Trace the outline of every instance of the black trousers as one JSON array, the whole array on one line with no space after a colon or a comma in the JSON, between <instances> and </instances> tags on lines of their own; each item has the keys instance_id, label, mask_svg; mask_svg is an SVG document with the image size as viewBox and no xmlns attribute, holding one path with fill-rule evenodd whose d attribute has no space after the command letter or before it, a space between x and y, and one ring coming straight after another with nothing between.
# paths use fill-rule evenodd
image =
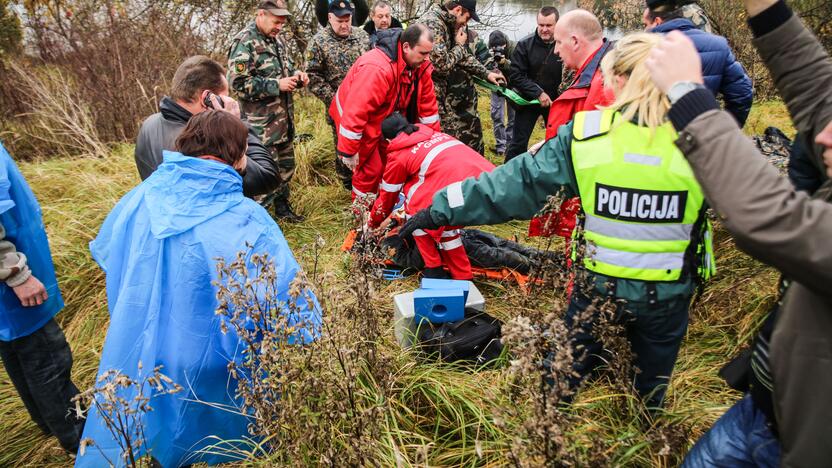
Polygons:
<instances>
[{"instance_id":1,"label":"black trousers","mask_svg":"<svg viewBox=\"0 0 832 468\"><path fill-rule=\"evenodd\" d=\"M63 448L73 454L77 452L82 432L84 420L76 418L71 399L79 393L70 376L72 361L71 351L62 331L53 318L42 327L32 334L10 341L0 341L0 357L8 375L15 387L32 419L44 433L56 436Z\"/></svg>"},{"instance_id":2,"label":"black trousers","mask_svg":"<svg viewBox=\"0 0 832 468\"><path fill-rule=\"evenodd\" d=\"M544 124L547 120L549 111L549 107L531 106L517 106L515 113L513 135L506 151L505 162L507 162L514 157L527 151L530 138L539 117L543 118Z\"/></svg>"},{"instance_id":3,"label":"black trousers","mask_svg":"<svg viewBox=\"0 0 832 468\"><path fill-rule=\"evenodd\" d=\"M634 377L634 385L649 409L661 408L680 347L687 330L691 297L680 296L657 301L654 305L649 305L647 301L623 303L618 305L616 321L625 325L626 335L634 354L634 363L639 371ZM597 311L587 318L585 313L598 293L592 290L588 295L575 287L565 318L566 325L574 334L571 343L574 375L569 380L571 388L575 389L597 368L610 359L596 335L594 327L599 319Z\"/></svg>"}]
</instances>

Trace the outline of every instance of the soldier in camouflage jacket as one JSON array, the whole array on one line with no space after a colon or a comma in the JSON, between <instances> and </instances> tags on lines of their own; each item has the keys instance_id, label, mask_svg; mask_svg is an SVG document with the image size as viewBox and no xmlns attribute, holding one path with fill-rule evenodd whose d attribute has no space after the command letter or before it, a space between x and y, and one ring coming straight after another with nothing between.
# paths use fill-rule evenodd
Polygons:
<instances>
[{"instance_id":1,"label":"soldier in camouflage jacket","mask_svg":"<svg viewBox=\"0 0 832 468\"><path fill-rule=\"evenodd\" d=\"M449 88L449 77L455 70L472 77L478 77L496 84L504 82L506 78L498 71L492 71L477 59L468 43L466 26L469 19L479 20L475 10L476 0L449 0L441 5L435 5L417 21L430 29L434 37L433 48L430 59L434 66L433 77L437 101L439 105L440 120L444 132L461 139L467 124L451 103Z\"/></svg>"},{"instance_id":2,"label":"soldier in camouflage jacket","mask_svg":"<svg viewBox=\"0 0 832 468\"><path fill-rule=\"evenodd\" d=\"M289 183L295 171L295 164L293 143L294 131L292 92L308 83L308 78L304 72L296 71L291 59L278 35L287 20L289 13L284 0L268 0L260 3L255 20L234 37L228 55L228 81L239 100L242 111L277 163L282 183L275 195L274 206L276 217L293 222L303 221L302 217L295 214L288 203Z\"/></svg>"},{"instance_id":3,"label":"soldier in camouflage jacket","mask_svg":"<svg viewBox=\"0 0 832 468\"><path fill-rule=\"evenodd\" d=\"M323 102L327 110L337 90L350 68L362 54L370 49L368 34L361 27L350 26L354 8L348 0L336 0L329 4L328 24L316 33L310 43L307 55L307 71L310 80L309 91ZM331 125L334 143L333 150L337 175L346 189L351 190L352 171L347 168L334 152L337 145L337 135L333 121L327 113L327 122Z\"/></svg>"},{"instance_id":4,"label":"soldier in camouflage jacket","mask_svg":"<svg viewBox=\"0 0 832 468\"><path fill-rule=\"evenodd\" d=\"M447 76L447 104L452 110L456 117L455 121L457 125L453 128L445 127L445 132L453 136L479 153L484 155L484 146L481 122L478 111L478 94L472 76L460 69L455 69ZM494 70L498 68L487 45L474 30L468 32L469 40L466 46L474 57L489 70Z\"/></svg>"}]
</instances>

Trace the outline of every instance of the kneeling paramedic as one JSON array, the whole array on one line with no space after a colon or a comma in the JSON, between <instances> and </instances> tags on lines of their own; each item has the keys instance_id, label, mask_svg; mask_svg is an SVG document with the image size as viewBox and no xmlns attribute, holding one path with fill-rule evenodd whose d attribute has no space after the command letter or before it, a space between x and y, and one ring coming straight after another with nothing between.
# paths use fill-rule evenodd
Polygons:
<instances>
[{"instance_id":1,"label":"kneeling paramedic","mask_svg":"<svg viewBox=\"0 0 832 468\"><path fill-rule=\"evenodd\" d=\"M524 154L487 174L452 185L435 195L432 206L415 214L402 229L403 236L416 229L436 229L444 225L495 224L514 219L529 219L546 204L548 197L562 190L567 197L581 197L584 229L579 230L577 245L585 252L583 260L574 264L586 273L587 281L576 284L565 319L573 335L571 342L576 377L569 382L575 388L600 364L603 351L595 326L599 318L592 305L608 298L617 304L615 316L623 325L635 356L635 387L650 408L660 407L686 329L691 298L698 284L712 274L710 230L706 217L704 196L686 160L674 144L677 134L665 118L671 101L651 83L644 63L651 49L660 41L661 37L640 33L624 37L602 61L603 76L616 93L616 101L606 110L578 113L573 121L561 127L556 137L547 141L536 155Z\"/></svg>"},{"instance_id":2,"label":"kneeling paramedic","mask_svg":"<svg viewBox=\"0 0 832 468\"><path fill-rule=\"evenodd\" d=\"M412 125L400 113L395 113L382 122L382 132L385 139L389 140L387 162L380 188L380 193L371 211L368 226L375 229L389 216L402 191L405 195L405 213L409 216L430 205L435 193L453 183L491 171L496 167L478 153L458 140L422 124ZM424 276L439 278L448 277L442 265L448 268L452 279L471 279L473 275L470 262L460 237L461 233L459 227L443 227L438 229L416 230L412 233L415 243L425 262Z\"/></svg>"}]
</instances>

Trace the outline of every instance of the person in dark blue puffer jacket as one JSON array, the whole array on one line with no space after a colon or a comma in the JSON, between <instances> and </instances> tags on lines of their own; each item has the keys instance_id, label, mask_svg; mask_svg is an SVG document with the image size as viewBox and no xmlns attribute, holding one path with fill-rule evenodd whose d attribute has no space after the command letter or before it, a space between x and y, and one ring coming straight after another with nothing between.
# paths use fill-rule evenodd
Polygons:
<instances>
[{"instance_id":1,"label":"person in dark blue puffer jacket","mask_svg":"<svg viewBox=\"0 0 832 468\"><path fill-rule=\"evenodd\" d=\"M722 94L726 109L743 127L751 109L753 98L752 81L741 64L736 59L726 39L720 36L701 31L688 19L683 17L683 5L692 2L683 0L647 0L643 18L643 22L647 31L657 33L667 33L674 30L681 31L692 40L701 57L705 86L716 95Z\"/></svg>"}]
</instances>

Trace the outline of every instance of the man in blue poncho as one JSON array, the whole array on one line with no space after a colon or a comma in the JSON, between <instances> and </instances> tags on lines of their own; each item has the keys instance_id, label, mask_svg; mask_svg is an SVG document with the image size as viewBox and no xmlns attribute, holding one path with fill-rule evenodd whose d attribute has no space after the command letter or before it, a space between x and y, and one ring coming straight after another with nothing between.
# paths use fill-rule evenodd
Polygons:
<instances>
[{"instance_id":1,"label":"man in blue poncho","mask_svg":"<svg viewBox=\"0 0 832 468\"><path fill-rule=\"evenodd\" d=\"M107 217L97 238L90 244L92 254L106 274L110 323L98 374L115 369L139 381L158 367L185 391L150 399L152 410L141 417L147 445L140 450L149 452L164 468L199 462L216 463L231 461L220 454L204 454L204 449L222 440L238 440L246 437L248 420L234 396L236 385L227 370L229 361L239 359L243 345L234 332L221 332L222 319L216 315L216 258L232 261L240 251L267 255L274 261L278 280L278 300L289 301L288 289L300 269L278 226L259 204L243 196L241 172L245 171L246 128L238 119L223 111L207 111L194 116L176 142L177 152L165 152L163 164L146 180L125 196ZM95 445L77 458L76 467L105 467L108 459L118 466L123 465L120 450L100 416L91 409L83 437L93 439ZM317 336L321 311L312 293L297 298L298 314L289 325L299 327L298 341L309 342ZM122 395L128 402L135 394ZM235 407L231 412L217 407Z\"/></svg>"},{"instance_id":2,"label":"man in blue poncho","mask_svg":"<svg viewBox=\"0 0 832 468\"><path fill-rule=\"evenodd\" d=\"M64 307L57 281L39 205L33 193L8 153L0 142L0 357L10 379L14 385L32 419L44 433L56 436L63 448L72 453L77 452L83 421L75 417L71 400L79 392L70 379L72 355L63 333L53 317Z\"/></svg>"}]
</instances>

